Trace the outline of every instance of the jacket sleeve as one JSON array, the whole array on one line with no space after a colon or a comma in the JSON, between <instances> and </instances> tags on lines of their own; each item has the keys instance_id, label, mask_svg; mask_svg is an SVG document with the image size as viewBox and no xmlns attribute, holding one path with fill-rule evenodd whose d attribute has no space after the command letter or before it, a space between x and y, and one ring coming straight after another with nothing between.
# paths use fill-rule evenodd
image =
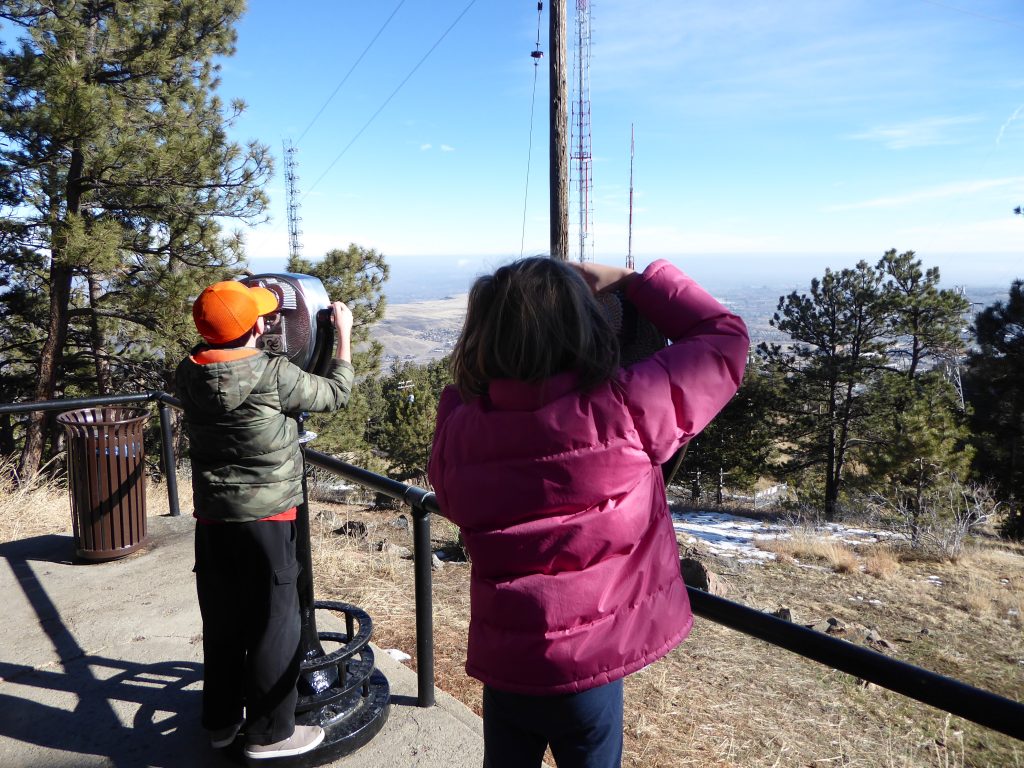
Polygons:
<instances>
[{"instance_id":1,"label":"jacket sleeve","mask_svg":"<svg viewBox=\"0 0 1024 768\"><path fill-rule=\"evenodd\" d=\"M663 464L681 446L701 431L735 394L742 380L750 345L745 323L670 262L659 260L650 265L627 289L627 295L637 307L672 343L652 356L629 367L623 374L624 398L642 443L654 463Z\"/></svg>"},{"instance_id":2,"label":"jacket sleeve","mask_svg":"<svg viewBox=\"0 0 1024 768\"><path fill-rule=\"evenodd\" d=\"M282 411L286 413L299 411L326 412L337 410L345 406L349 399L354 379L354 371L350 363L340 360L334 360L326 376L320 376L308 373L283 358L275 358L275 364L281 366L277 377L278 395L280 399Z\"/></svg>"},{"instance_id":3,"label":"jacket sleeve","mask_svg":"<svg viewBox=\"0 0 1024 768\"><path fill-rule=\"evenodd\" d=\"M431 452L427 467L428 481L435 492L443 515L446 505L446 490L442 482L443 476L442 428L451 414L462 402L461 397L454 385L448 385L443 390L439 400Z\"/></svg>"}]
</instances>

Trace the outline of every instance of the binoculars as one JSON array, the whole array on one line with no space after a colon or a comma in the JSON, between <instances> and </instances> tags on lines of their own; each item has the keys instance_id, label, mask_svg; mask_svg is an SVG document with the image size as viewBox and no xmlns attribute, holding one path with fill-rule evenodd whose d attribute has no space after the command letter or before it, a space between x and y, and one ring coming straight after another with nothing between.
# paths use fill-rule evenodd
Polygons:
<instances>
[{"instance_id":1,"label":"binoculars","mask_svg":"<svg viewBox=\"0 0 1024 768\"><path fill-rule=\"evenodd\" d=\"M279 310L265 318L266 328L256 345L273 354L284 355L293 363L307 372L324 376L327 372L334 352L335 330L332 320L331 302L321 281L313 276L294 273L265 273L242 278L241 282L247 285L265 287L279 297Z\"/></svg>"}]
</instances>

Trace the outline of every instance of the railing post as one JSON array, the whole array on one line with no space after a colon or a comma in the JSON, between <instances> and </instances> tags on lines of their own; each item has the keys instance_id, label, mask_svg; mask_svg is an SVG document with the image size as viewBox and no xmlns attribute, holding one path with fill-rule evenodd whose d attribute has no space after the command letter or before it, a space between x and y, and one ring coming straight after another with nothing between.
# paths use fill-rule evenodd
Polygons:
<instances>
[{"instance_id":1,"label":"railing post","mask_svg":"<svg viewBox=\"0 0 1024 768\"><path fill-rule=\"evenodd\" d=\"M170 516L180 516L180 511L176 473L176 458L173 445L173 432L169 405L160 399L159 404L159 414L161 429L161 450L170 512Z\"/></svg>"},{"instance_id":2,"label":"railing post","mask_svg":"<svg viewBox=\"0 0 1024 768\"><path fill-rule=\"evenodd\" d=\"M416 624L418 707L430 707L435 704L433 627L432 614L432 553L430 545L430 513L422 507L422 500L412 504L413 518Z\"/></svg>"}]
</instances>

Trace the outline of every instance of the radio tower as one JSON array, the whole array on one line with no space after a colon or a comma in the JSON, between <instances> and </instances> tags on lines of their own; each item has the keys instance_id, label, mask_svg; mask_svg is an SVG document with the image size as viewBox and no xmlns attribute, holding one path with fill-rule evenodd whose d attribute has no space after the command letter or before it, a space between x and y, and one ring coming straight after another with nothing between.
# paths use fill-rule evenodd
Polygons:
<instances>
[{"instance_id":1,"label":"radio tower","mask_svg":"<svg viewBox=\"0 0 1024 768\"><path fill-rule=\"evenodd\" d=\"M592 212L591 203L593 183L592 177L590 79L591 34L589 0L576 0L576 21L577 31L574 87L576 97L573 102L572 127L572 156L578 207L577 233L579 248L578 259L581 263L587 261L593 250L592 233Z\"/></svg>"},{"instance_id":2,"label":"radio tower","mask_svg":"<svg viewBox=\"0 0 1024 768\"><path fill-rule=\"evenodd\" d=\"M634 154L634 130L632 124L631 126L630 174L629 191L629 210L628 229L627 268L632 269L635 267L632 251L633 209L633 176Z\"/></svg>"},{"instance_id":3,"label":"radio tower","mask_svg":"<svg viewBox=\"0 0 1024 768\"><path fill-rule=\"evenodd\" d=\"M284 139L284 154L287 214L289 241L289 260L300 258L301 248L300 239L301 231L298 226L301 220L298 214L299 210L299 196L297 184L299 178L296 171L297 164L295 155L297 150L288 139Z\"/></svg>"}]
</instances>

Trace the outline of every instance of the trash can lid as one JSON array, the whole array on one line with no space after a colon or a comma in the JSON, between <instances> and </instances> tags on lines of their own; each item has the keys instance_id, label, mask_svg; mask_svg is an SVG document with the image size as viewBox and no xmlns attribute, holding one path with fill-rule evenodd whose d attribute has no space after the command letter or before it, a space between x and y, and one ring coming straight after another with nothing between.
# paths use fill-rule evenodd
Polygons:
<instances>
[{"instance_id":1,"label":"trash can lid","mask_svg":"<svg viewBox=\"0 0 1024 768\"><path fill-rule=\"evenodd\" d=\"M147 409L115 406L105 406L98 408L89 408L72 410L61 413L57 416L57 421L63 425L70 426L83 424L97 426L130 423L148 419L150 415Z\"/></svg>"}]
</instances>

